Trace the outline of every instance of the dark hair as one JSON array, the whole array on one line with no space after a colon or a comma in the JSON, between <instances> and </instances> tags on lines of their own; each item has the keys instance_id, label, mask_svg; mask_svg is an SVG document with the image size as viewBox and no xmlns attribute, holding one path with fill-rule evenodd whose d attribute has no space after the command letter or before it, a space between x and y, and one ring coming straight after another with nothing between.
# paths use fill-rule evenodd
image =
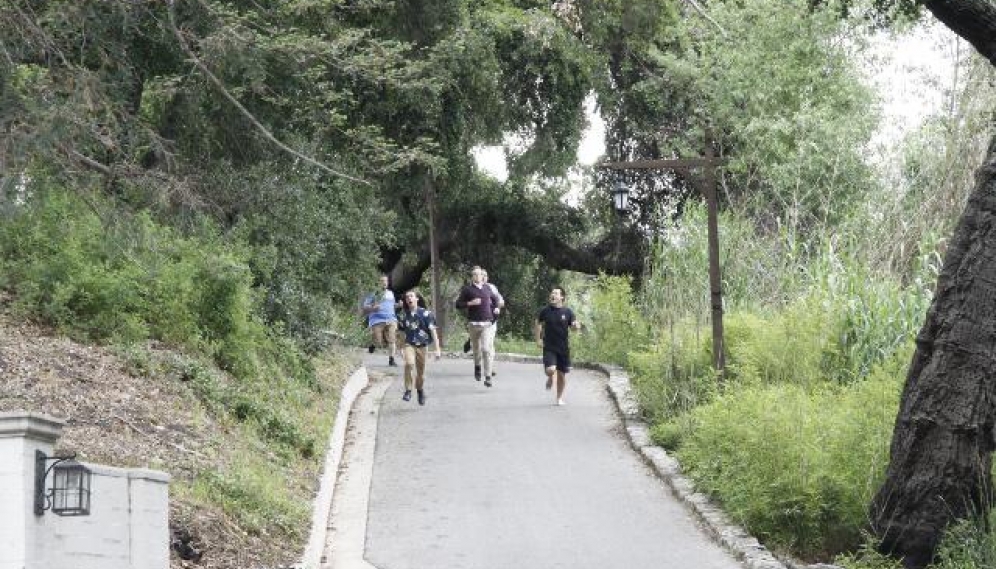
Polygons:
<instances>
[{"instance_id":1,"label":"dark hair","mask_svg":"<svg viewBox=\"0 0 996 569\"><path fill-rule=\"evenodd\" d=\"M561 286L558 285L551 288L551 292L553 290L560 290L562 298L566 300L566 293L565 289Z\"/></svg>"},{"instance_id":2,"label":"dark hair","mask_svg":"<svg viewBox=\"0 0 996 569\"><path fill-rule=\"evenodd\" d=\"M417 288L411 288L404 293L402 297L406 297L409 292L414 293L417 299L417 303L416 303L418 307L427 308L427 303L424 297L421 293ZM403 305L407 308L407 304L403 302Z\"/></svg>"}]
</instances>

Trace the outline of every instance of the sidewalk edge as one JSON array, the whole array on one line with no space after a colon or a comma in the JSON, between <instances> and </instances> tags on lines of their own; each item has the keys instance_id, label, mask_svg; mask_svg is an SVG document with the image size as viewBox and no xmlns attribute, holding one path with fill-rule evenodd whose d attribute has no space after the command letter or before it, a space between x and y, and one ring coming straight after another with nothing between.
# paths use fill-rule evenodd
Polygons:
<instances>
[{"instance_id":1,"label":"sidewalk edge","mask_svg":"<svg viewBox=\"0 0 996 569\"><path fill-rule=\"evenodd\" d=\"M294 565L294 569L316 569L320 566L328 532L329 519L339 468L343 454L346 433L352 408L359 394L370 382L365 366L360 366L348 379L341 390L339 402L327 450L318 492L313 501L313 510L310 536L300 562Z\"/></svg>"},{"instance_id":2,"label":"sidewalk edge","mask_svg":"<svg viewBox=\"0 0 996 569\"><path fill-rule=\"evenodd\" d=\"M627 438L632 446L668 486L677 498L690 509L713 538L750 569L842 569L833 565L825 564L810 565L777 557L742 527L732 522L724 511L705 495L695 491L694 483L681 473L681 464L663 449L652 442L648 426L640 416L639 406L631 387L629 376L622 367L595 363L584 366L604 373L608 377L607 388L622 418Z\"/></svg>"}]
</instances>

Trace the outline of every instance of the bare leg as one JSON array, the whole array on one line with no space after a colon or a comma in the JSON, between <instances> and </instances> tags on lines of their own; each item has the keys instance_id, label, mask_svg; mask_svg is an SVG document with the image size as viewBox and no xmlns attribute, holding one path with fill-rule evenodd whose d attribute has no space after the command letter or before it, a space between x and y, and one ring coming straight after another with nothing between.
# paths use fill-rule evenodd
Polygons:
<instances>
[{"instance_id":1,"label":"bare leg","mask_svg":"<svg viewBox=\"0 0 996 569\"><path fill-rule=\"evenodd\" d=\"M396 354L396 349L397 333L398 327L397 322L392 322L387 324L385 333L386 335L385 339L388 346L389 357L393 359Z\"/></svg>"},{"instance_id":2,"label":"bare leg","mask_svg":"<svg viewBox=\"0 0 996 569\"><path fill-rule=\"evenodd\" d=\"M566 385L567 374L565 372L557 371L557 396L558 404L563 404L563 395Z\"/></svg>"},{"instance_id":3,"label":"bare leg","mask_svg":"<svg viewBox=\"0 0 996 569\"><path fill-rule=\"evenodd\" d=\"M548 391L552 388L554 376L556 372L556 367L545 367L545 373L547 377L546 388Z\"/></svg>"}]
</instances>

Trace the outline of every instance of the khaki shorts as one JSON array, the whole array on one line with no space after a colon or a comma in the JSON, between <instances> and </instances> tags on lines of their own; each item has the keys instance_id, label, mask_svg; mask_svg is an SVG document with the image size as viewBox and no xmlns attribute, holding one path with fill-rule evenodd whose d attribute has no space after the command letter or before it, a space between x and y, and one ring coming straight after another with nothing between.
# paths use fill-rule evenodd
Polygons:
<instances>
[{"instance_id":1,"label":"khaki shorts","mask_svg":"<svg viewBox=\"0 0 996 569\"><path fill-rule=\"evenodd\" d=\"M398 326L396 321L391 322L379 323L371 326L370 328L373 342L379 347L390 346L395 345Z\"/></svg>"}]
</instances>

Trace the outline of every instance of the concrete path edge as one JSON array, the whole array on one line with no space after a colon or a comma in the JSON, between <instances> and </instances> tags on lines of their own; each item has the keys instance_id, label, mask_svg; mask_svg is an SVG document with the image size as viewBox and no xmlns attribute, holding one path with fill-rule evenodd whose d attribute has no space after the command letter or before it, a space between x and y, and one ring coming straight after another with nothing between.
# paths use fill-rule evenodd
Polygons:
<instances>
[{"instance_id":1,"label":"concrete path edge","mask_svg":"<svg viewBox=\"0 0 996 569\"><path fill-rule=\"evenodd\" d=\"M361 366L349 377L341 390L338 407L328 445L317 495L314 500L310 535L300 562L294 565L294 569L318 569L327 539L328 524L340 463L342 459L350 413L359 394L370 383L366 368Z\"/></svg>"}]
</instances>

